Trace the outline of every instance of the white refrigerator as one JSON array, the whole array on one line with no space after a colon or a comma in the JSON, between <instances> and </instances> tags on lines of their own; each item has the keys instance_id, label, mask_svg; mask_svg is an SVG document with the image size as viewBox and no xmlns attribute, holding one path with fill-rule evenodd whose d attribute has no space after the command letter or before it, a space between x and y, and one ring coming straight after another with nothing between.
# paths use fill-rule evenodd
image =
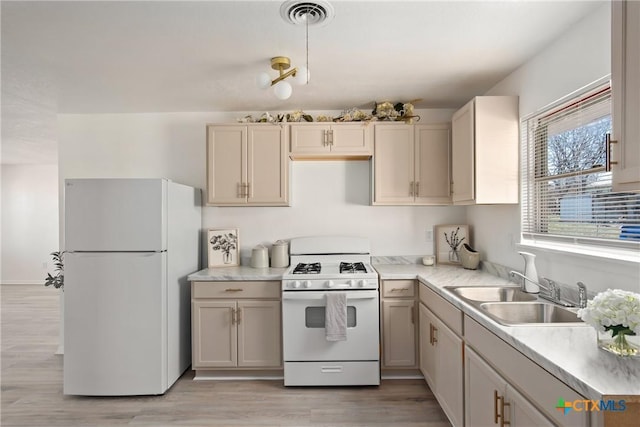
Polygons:
<instances>
[{"instance_id":1,"label":"white refrigerator","mask_svg":"<svg viewBox=\"0 0 640 427\"><path fill-rule=\"evenodd\" d=\"M200 268L201 190L162 179L66 179L64 195L64 276L64 394L102 396L145 395L163 394L191 364L190 289L186 276Z\"/></svg>"}]
</instances>

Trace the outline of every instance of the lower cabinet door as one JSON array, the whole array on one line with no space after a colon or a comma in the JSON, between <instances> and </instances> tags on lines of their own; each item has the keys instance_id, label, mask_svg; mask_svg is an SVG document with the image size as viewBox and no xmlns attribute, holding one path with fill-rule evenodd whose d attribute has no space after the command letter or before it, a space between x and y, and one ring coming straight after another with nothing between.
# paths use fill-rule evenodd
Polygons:
<instances>
[{"instance_id":1,"label":"lower cabinet door","mask_svg":"<svg viewBox=\"0 0 640 427\"><path fill-rule=\"evenodd\" d=\"M519 392L509 385L507 385L507 400L510 405L510 418L505 419L509 421L511 426L527 427L550 426L554 424L536 408L523 396Z\"/></svg>"},{"instance_id":2,"label":"lower cabinet door","mask_svg":"<svg viewBox=\"0 0 640 427\"><path fill-rule=\"evenodd\" d=\"M467 347L465 349L465 425L470 427L477 426L481 427L492 426L500 426L501 403L497 398L504 398L506 387L506 381L485 362L471 348Z\"/></svg>"},{"instance_id":3,"label":"lower cabinet door","mask_svg":"<svg viewBox=\"0 0 640 427\"><path fill-rule=\"evenodd\" d=\"M440 321L438 319L437 324L436 335L437 343L436 343L438 355L436 373L437 371L437 388L436 392L440 403L443 409L448 416L454 426L462 426L464 417L463 390L464 381L463 372L463 341L458 336Z\"/></svg>"},{"instance_id":4,"label":"lower cabinet door","mask_svg":"<svg viewBox=\"0 0 640 427\"><path fill-rule=\"evenodd\" d=\"M383 344L384 350L383 367L416 367L415 320L415 301L404 299L388 299L383 301L382 305L383 313Z\"/></svg>"},{"instance_id":5,"label":"lower cabinet door","mask_svg":"<svg viewBox=\"0 0 640 427\"><path fill-rule=\"evenodd\" d=\"M432 391L435 392L436 384L436 348L433 341L435 318L432 313L428 310L424 304L420 303L419 305L420 353L420 369Z\"/></svg>"},{"instance_id":6,"label":"lower cabinet door","mask_svg":"<svg viewBox=\"0 0 640 427\"><path fill-rule=\"evenodd\" d=\"M239 300L237 304L238 352L238 367L282 367L281 336L281 301L272 301L250 300L245 301Z\"/></svg>"},{"instance_id":7,"label":"lower cabinet door","mask_svg":"<svg viewBox=\"0 0 640 427\"><path fill-rule=\"evenodd\" d=\"M234 316L236 301L193 301L192 306L193 347L192 363L194 369L209 367L235 367L237 359L237 329L235 323Z\"/></svg>"}]
</instances>

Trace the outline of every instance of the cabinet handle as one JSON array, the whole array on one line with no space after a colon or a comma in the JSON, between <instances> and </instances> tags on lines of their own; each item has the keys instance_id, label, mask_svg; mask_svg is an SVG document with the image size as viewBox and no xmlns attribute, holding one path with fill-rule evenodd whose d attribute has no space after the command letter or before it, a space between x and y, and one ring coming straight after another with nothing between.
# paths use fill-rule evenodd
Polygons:
<instances>
[{"instance_id":1,"label":"cabinet handle","mask_svg":"<svg viewBox=\"0 0 640 427\"><path fill-rule=\"evenodd\" d=\"M414 324L415 324L415 307L411 307L411 323Z\"/></svg>"},{"instance_id":2,"label":"cabinet handle","mask_svg":"<svg viewBox=\"0 0 640 427\"><path fill-rule=\"evenodd\" d=\"M226 291L224 292L240 292L244 290L241 288L228 288L224 290Z\"/></svg>"},{"instance_id":3,"label":"cabinet handle","mask_svg":"<svg viewBox=\"0 0 640 427\"><path fill-rule=\"evenodd\" d=\"M419 197L419 182L415 182L415 192L414 192L416 197Z\"/></svg>"},{"instance_id":4,"label":"cabinet handle","mask_svg":"<svg viewBox=\"0 0 640 427\"><path fill-rule=\"evenodd\" d=\"M499 423L500 427L504 427L506 425L510 425L510 421L505 421L505 407L510 407L510 403L505 401L504 396L498 395L498 391L494 389L494 423L498 424Z\"/></svg>"},{"instance_id":5,"label":"cabinet handle","mask_svg":"<svg viewBox=\"0 0 640 427\"><path fill-rule=\"evenodd\" d=\"M430 323L430 344L433 345L434 343L434 328L433 324Z\"/></svg>"},{"instance_id":6,"label":"cabinet handle","mask_svg":"<svg viewBox=\"0 0 640 427\"><path fill-rule=\"evenodd\" d=\"M437 329L434 325L433 327L433 342L434 346L438 341L437 336L438 327Z\"/></svg>"},{"instance_id":7,"label":"cabinet handle","mask_svg":"<svg viewBox=\"0 0 640 427\"><path fill-rule=\"evenodd\" d=\"M325 130L323 134L324 137L323 142L323 146L327 146L329 144L328 141L328 132L330 131Z\"/></svg>"},{"instance_id":8,"label":"cabinet handle","mask_svg":"<svg viewBox=\"0 0 640 427\"><path fill-rule=\"evenodd\" d=\"M408 290L408 288L393 288L392 287L391 292L403 292Z\"/></svg>"},{"instance_id":9,"label":"cabinet handle","mask_svg":"<svg viewBox=\"0 0 640 427\"><path fill-rule=\"evenodd\" d=\"M414 195L414 182L412 182L414 181L410 182L409 195L412 196Z\"/></svg>"},{"instance_id":10,"label":"cabinet handle","mask_svg":"<svg viewBox=\"0 0 640 427\"><path fill-rule=\"evenodd\" d=\"M504 427L506 425L510 425L510 421L505 420L506 410L505 412L505 407L509 407L510 409L510 402L506 402L503 396L501 399L502 404L501 413L501 420L500 427Z\"/></svg>"},{"instance_id":11,"label":"cabinet handle","mask_svg":"<svg viewBox=\"0 0 640 427\"><path fill-rule=\"evenodd\" d=\"M233 326L236 322L236 310L232 308L231 311L231 323Z\"/></svg>"},{"instance_id":12,"label":"cabinet handle","mask_svg":"<svg viewBox=\"0 0 640 427\"><path fill-rule=\"evenodd\" d=\"M333 130L330 130L330 145L333 146L334 144L334 137Z\"/></svg>"},{"instance_id":13,"label":"cabinet handle","mask_svg":"<svg viewBox=\"0 0 640 427\"><path fill-rule=\"evenodd\" d=\"M241 320L241 310L239 307L236 311L236 323L239 324L240 324Z\"/></svg>"},{"instance_id":14,"label":"cabinet handle","mask_svg":"<svg viewBox=\"0 0 640 427\"><path fill-rule=\"evenodd\" d=\"M605 171L609 172L610 170L611 172L611 165L615 164L619 164L618 163L617 161L612 161L611 158L611 144L615 144L619 141L613 140L611 140L611 135L607 132L605 139Z\"/></svg>"},{"instance_id":15,"label":"cabinet handle","mask_svg":"<svg viewBox=\"0 0 640 427\"><path fill-rule=\"evenodd\" d=\"M246 197L250 198L251 196L251 190L250 183L246 183Z\"/></svg>"},{"instance_id":16,"label":"cabinet handle","mask_svg":"<svg viewBox=\"0 0 640 427\"><path fill-rule=\"evenodd\" d=\"M243 184L241 183L237 183L237 197L240 198L244 197L243 192Z\"/></svg>"}]
</instances>

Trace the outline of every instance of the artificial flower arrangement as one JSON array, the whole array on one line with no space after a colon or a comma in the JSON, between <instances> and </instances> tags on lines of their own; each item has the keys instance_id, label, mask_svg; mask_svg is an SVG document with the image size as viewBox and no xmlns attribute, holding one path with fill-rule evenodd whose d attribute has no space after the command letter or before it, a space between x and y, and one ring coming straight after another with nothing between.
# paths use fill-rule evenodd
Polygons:
<instances>
[{"instance_id":1,"label":"artificial flower arrangement","mask_svg":"<svg viewBox=\"0 0 640 427\"><path fill-rule=\"evenodd\" d=\"M621 356L636 356L639 350L633 343L628 342L627 337L640 336L640 294L627 291L609 289L596 295L593 299L589 300L586 307L578 310L577 314L582 320L595 328L599 334L599 345L606 350ZM606 333L611 339L603 343L600 336Z\"/></svg>"},{"instance_id":2,"label":"artificial flower arrangement","mask_svg":"<svg viewBox=\"0 0 640 427\"><path fill-rule=\"evenodd\" d=\"M373 111L369 115L356 107L344 110L338 117L332 117L325 115L321 115L317 116L316 121L321 122L357 122L380 121L404 121L408 123L412 123L414 119L420 120L419 116L414 114L414 107L413 102L418 100L414 100L406 103L399 102L394 104L387 101L379 103L375 101ZM288 113L278 114L274 116L268 112L263 113L258 119L249 114L236 120L241 123L272 123L295 122L313 122L314 120L312 116L299 110Z\"/></svg>"}]
</instances>

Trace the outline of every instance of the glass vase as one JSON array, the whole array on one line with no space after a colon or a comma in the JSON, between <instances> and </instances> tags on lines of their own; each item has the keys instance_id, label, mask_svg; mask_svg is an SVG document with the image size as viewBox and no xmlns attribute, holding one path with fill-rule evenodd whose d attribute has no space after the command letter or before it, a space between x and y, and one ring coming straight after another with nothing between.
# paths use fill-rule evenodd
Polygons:
<instances>
[{"instance_id":1,"label":"glass vase","mask_svg":"<svg viewBox=\"0 0 640 427\"><path fill-rule=\"evenodd\" d=\"M624 332L620 332L613 338L613 331L607 331L603 332L597 331L597 342L599 347L618 356L627 357L640 357L640 335L633 335Z\"/></svg>"},{"instance_id":2,"label":"glass vase","mask_svg":"<svg viewBox=\"0 0 640 427\"><path fill-rule=\"evenodd\" d=\"M451 249L449 252L448 256L449 262L454 263L460 263L460 260L459 251L455 249Z\"/></svg>"}]
</instances>

